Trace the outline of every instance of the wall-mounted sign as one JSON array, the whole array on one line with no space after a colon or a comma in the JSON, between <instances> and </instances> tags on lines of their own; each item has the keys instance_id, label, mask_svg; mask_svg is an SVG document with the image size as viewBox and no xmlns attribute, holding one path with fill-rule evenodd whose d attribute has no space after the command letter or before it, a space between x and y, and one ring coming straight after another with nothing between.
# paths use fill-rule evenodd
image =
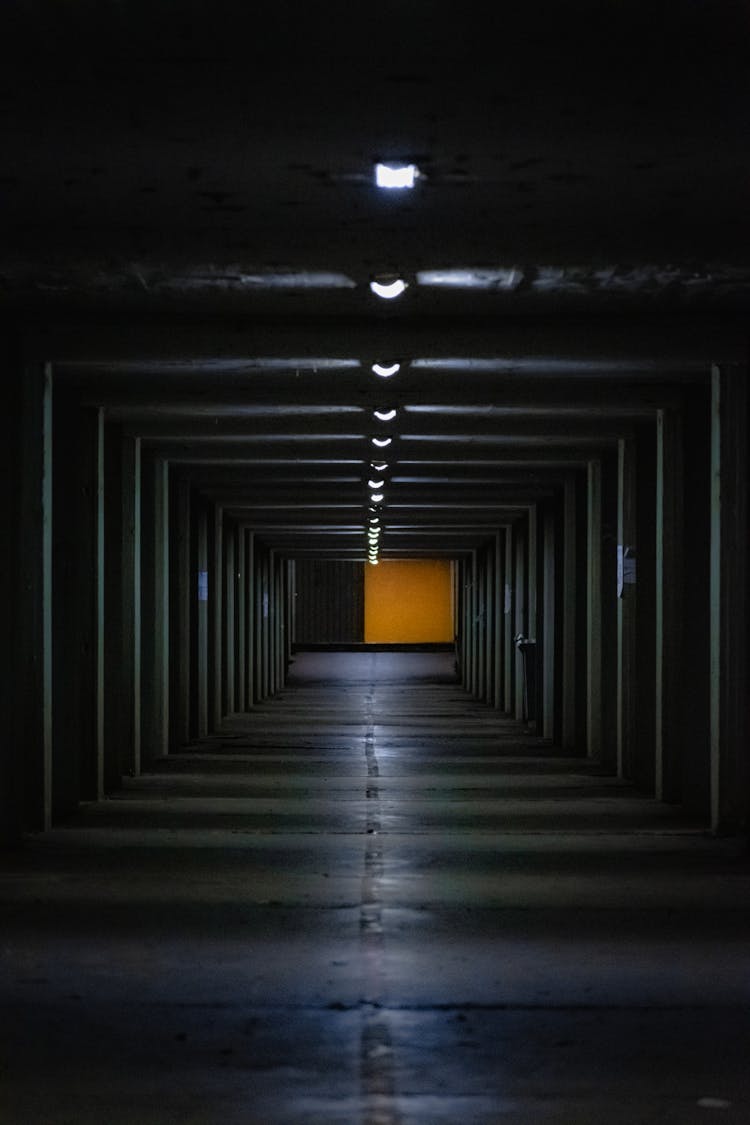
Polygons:
<instances>
[{"instance_id":1,"label":"wall-mounted sign","mask_svg":"<svg viewBox=\"0 0 750 1125\"><path fill-rule=\"evenodd\" d=\"M198 600L204 602L208 601L208 571L198 571Z\"/></svg>"}]
</instances>

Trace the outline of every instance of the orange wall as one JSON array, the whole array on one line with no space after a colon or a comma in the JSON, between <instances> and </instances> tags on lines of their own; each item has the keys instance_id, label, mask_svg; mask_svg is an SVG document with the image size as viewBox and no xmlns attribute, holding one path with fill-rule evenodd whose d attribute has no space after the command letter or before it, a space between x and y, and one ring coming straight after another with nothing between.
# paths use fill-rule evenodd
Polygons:
<instances>
[{"instance_id":1,"label":"orange wall","mask_svg":"<svg viewBox=\"0 0 750 1125\"><path fill-rule=\"evenodd\" d=\"M453 642L453 620L451 598L451 565L449 560L393 560L365 566L365 643L404 643Z\"/></svg>"}]
</instances>

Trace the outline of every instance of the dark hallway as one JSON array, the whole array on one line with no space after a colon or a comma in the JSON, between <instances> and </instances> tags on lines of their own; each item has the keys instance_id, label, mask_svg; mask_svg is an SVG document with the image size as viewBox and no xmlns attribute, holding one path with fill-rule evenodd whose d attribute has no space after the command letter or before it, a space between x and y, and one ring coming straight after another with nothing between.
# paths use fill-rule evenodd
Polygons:
<instances>
[{"instance_id":1,"label":"dark hallway","mask_svg":"<svg viewBox=\"0 0 750 1125\"><path fill-rule=\"evenodd\" d=\"M750 13L746 0L526 0L521 4L273 0L3 0L0 22L0 1125L646 1125L750 1121L746 1058L750 1057L750 619L749 607Z\"/></svg>"},{"instance_id":2,"label":"dark hallway","mask_svg":"<svg viewBox=\"0 0 750 1125\"><path fill-rule=\"evenodd\" d=\"M298 653L285 690L250 713L229 718L218 735L159 761L107 801L83 806L77 816L2 859L4 974L2 1121L46 1125L331 1125L456 1125L587 1125L720 1120L744 1125L750 1115L747 1060L750 1043L750 874L737 841L710 838L700 822L636 792L586 759L565 756L468 697L456 682L451 654Z\"/></svg>"}]
</instances>

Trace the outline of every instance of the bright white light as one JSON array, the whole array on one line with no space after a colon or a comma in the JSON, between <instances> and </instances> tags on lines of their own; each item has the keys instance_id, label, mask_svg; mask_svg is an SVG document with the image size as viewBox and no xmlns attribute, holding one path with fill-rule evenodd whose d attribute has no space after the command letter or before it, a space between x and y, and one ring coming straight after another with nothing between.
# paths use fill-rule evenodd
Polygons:
<instances>
[{"instance_id":1,"label":"bright white light","mask_svg":"<svg viewBox=\"0 0 750 1125\"><path fill-rule=\"evenodd\" d=\"M374 461L370 463L371 469L377 472L381 472L385 471L388 467L388 463L383 461L375 462Z\"/></svg>"},{"instance_id":2,"label":"bright white light","mask_svg":"<svg viewBox=\"0 0 750 1125\"><path fill-rule=\"evenodd\" d=\"M372 365L371 371L377 375L384 378L388 378L396 374L400 369L400 363L394 363L387 366L376 363Z\"/></svg>"},{"instance_id":3,"label":"bright white light","mask_svg":"<svg viewBox=\"0 0 750 1125\"><path fill-rule=\"evenodd\" d=\"M388 165L376 162L375 169L375 182L378 187L388 189L409 189L413 188L419 173L416 165L412 164L402 165Z\"/></svg>"},{"instance_id":4,"label":"bright white light","mask_svg":"<svg viewBox=\"0 0 750 1125\"><path fill-rule=\"evenodd\" d=\"M370 565L378 565L378 561L377 557L370 557L368 561L369 561Z\"/></svg>"},{"instance_id":5,"label":"bright white light","mask_svg":"<svg viewBox=\"0 0 750 1125\"><path fill-rule=\"evenodd\" d=\"M380 421L386 422L392 420L397 414L396 408L385 411L378 410L374 411L374 417Z\"/></svg>"},{"instance_id":6,"label":"bright white light","mask_svg":"<svg viewBox=\"0 0 750 1125\"><path fill-rule=\"evenodd\" d=\"M372 437L372 444L379 448L384 448L391 444L393 438L389 437L384 438L380 438Z\"/></svg>"},{"instance_id":7,"label":"bright white light","mask_svg":"<svg viewBox=\"0 0 750 1125\"><path fill-rule=\"evenodd\" d=\"M371 496L371 500L377 503L382 501L384 498L384 493L373 493Z\"/></svg>"},{"instance_id":8,"label":"bright white light","mask_svg":"<svg viewBox=\"0 0 750 1125\"><path fill-rule=\"evenodd\" d=\"M398 278L389 283L383 283L376 281L370 281L370 287L373 293L384 299L392 299L397 297L404 292L407 287L407 283L400 278Z\"/></svg>"},{"instance_id":9,"label":"bright white light","mask_svg":"<svg viewBox=\"0 0 750 1125\"><path fill-rule=\"evenodd\" d=\"M372 489L376 490L382 488L385 482L384 480L374 480L370 479L368 482L368 486Z\"/></svg>"}]
</instances>

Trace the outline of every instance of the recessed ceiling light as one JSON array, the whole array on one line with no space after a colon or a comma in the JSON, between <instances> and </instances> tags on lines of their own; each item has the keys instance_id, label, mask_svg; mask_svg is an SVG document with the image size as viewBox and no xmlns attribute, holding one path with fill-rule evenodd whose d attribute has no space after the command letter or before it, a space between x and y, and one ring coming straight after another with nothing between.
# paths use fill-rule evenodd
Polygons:
<instances>
[{"instance_id":1,"label":"recessed ceiling light","mask_svg":"<svg viewBox=\"0 0 750 1125\"><path fill-rule=\"evenodd\" d=\"M380 438L374 437L371 440L372 444L379 448L384 448L390 445L392 441L391 437Z\"/></svg>"},{"instance_id":2,"label":"recessed ceiling light","mask_svg":"<svg viewBox=\"0 0 750 1125\"><path fill-rule=\"evenodd\" d=\"M395 418L397 413L396 408L388 410L376 410L372 413L376 419L383 422L389 421Z\"/></svg>"},{"instance_id":3,"label":"recessed ceiling light","mask_svg":"<svg viewBox=\"0 0 750 1125\"><path fill-rule=\"evenodd\" d=\"M373 364L371 368L373 373L383 378L388 378L396 374L400 369L401 364L396 362L389 365L384 365L377 363Z\"/></svg>"},{"instance_id":4,"label":"recessed ceiling light","mask_svg":"<svg viewBox=\"0 0 750 1125\"><path fill-rule=\"evenodd\" d=\"M371 496L371 500L377 503L381 502L384 498L384 493L373 493Z\"/></svg>"},{"instance_id":5,"label":"recessed ceiling light","mask_svg":"<svg viewBox=\"0 0 750 1125\"><path fill-rule=\"evenodd\" d=\"M386 480L377 480L369 479L368 482L368 486L372 489L376 490L382 488Z\"/></svg>"},{"instance_id":6,"label":"recessed ceiling light","mask_svg":"<svg viewBox=\"0 0 750 1125\"><path fill-rule=\"evenodd\" d=\"M373 461L369 464L371 469L376 472L384 472L388 467L388 463L383 461Z\"/></svg>"},{"instance_id":7,"label":"recessed ceiling light","mask_svg":"<svg viewBox=\"0 0 750 1125\"><path fill-rule=\"evenodd\" d=\"M414 164L391 164L375 163L375 180L376 186L386 189L412 189L420 173L418 167Z\"/></svg>"},{"instance_id":8,"label":"recessed ceiling light","mask_svg":"<svg viewBox=\"0 0 750 1125\"><path fill-rule=\"evenodd\" d=\"M375 280L370 282L370 287L373 293L384 299L392 299L397 297L403 293L407 287L407 283L401 278L396 278L388 282Z\"/></svg>"}]
</instances>

